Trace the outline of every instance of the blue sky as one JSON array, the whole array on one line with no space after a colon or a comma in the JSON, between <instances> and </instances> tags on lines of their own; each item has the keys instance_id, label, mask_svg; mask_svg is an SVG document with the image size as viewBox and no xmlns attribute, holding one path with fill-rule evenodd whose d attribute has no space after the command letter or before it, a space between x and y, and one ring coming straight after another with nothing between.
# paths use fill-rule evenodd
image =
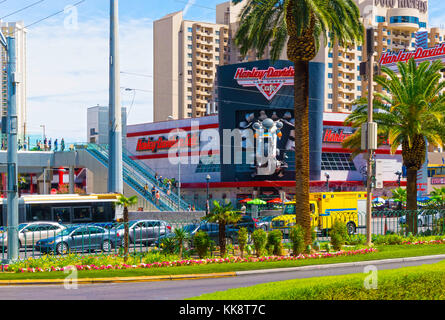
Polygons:
<instances>
[{"instance_id":1,"label":"blue sky","mask_svg":"<svg viewBox=\"0 0 445 320\"><path fill-rule=\"evenodd\" d=\"M63 137L72 141L86 141L86 109L91 106L108 104L108 24L109 0L86 0L77 6L75 11L71 10L31 26L28 33L27 61L28 73L28 129L34 133L40 133L40 124L45 124L47 135L57 139ZM171 12L185 10L185 19L215 22L215 6L225 0L120 0L121 71L142 74L149 76L121 75L121 87L139 89L135 91L122 91L122 104L128 108L130 124L152 121L152 44L152 22ZM22 8L37 3L36 5L3 19L3 21L23 21L27 25L53 14L82 0L0 0L0 17L6 16ZM430 24L437 26L445 23L445 0L429 0Z\"/></svg>"}]
</instances>

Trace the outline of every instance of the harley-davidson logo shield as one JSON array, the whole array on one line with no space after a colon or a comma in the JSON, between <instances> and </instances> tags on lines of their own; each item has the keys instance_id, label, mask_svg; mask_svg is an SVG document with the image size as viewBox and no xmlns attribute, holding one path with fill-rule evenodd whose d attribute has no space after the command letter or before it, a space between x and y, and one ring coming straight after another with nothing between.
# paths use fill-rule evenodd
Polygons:
<instances>
[{"instance_id":1,"label":"harley-davidson logo shield","mask_svg":"<svg viewBox=\"0 0 445 320\"><path fill-rule=\"evenodd\" d=\"M274 67L270 67L266 70L258 70L256 67L251 70L247 70L244 68L238 68L234 78L240 86L247 87L251 87L255 86L269 101L272 100L282 87L292 85L294 84L294 68L290 67L282 69L275 69Z\"/></svg>"}]
</instances>

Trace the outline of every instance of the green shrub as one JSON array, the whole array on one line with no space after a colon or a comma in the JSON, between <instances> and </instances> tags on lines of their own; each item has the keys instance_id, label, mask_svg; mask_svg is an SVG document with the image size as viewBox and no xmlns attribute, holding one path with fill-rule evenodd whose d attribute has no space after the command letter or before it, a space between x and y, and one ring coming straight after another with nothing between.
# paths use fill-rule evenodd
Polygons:
<instances>
[{"instance_id":1,"label":"green shrub","mask_svg":"<svg viewBox=\"0 0 445 320\"><path fill-rule=\"evenodd\" d=\"M240 253L242 258L244 257L244 251L248 241L248 232L247 228L240 228L239 232L238 233L238 241Z\"/></svg>"},{"instance_id":2,"label":"green shrub","mask_svg":"<svg viewBox=\"0 0 445 320\"><path fill-rule=\"evenodd\" d=\"M365 245L367 240L366 236L362 234L357 234L355 235L348 235L346 239L346 244L349 245Z\"/></svg>"},{"instance_id":3,"label":"green shrub","mask_svg":"<svg viewBox=\"0 0 445 320\"><path fill-rule=\"evenodd\" d=\"M292 246L292 252L294 256L298 256L304 252L305 247L304 236L305 238L304 230L301 225L296 225L290 229L289 236Z\"/></svg>"},{"instance_id":4,"label":"green shrub","mask_svg":"<svg viewBox=\"0 0 445 320\"><path fill-rule=\"evenodd\" d=\"M229 252L230 253L233 255L235 253L235 249L233 244L229 243L227 244L226 245L226 252L224 256L223 257L225 258L229 256Z\"/></svg>"},{"instance_id":5,"label":"green shrub","mask_svg":"<svg viewBox=\"0 0 445 320\"><path fill-rule=\"evenodd\" d=\"M194 236L194 245L196 249L198 255L201 259L207 257L211 245L211 241L209 236L207 232L202 231L198 231Z\"/></svg>"},{"instance_id":6,"label":"green shrub","mask_svg":"<svg viewBox=\"0 0 445 320\"><path fill-rule=\"evenodd\" d=\"M348 237L348 233L346 224L345 223L338 220L334 222L334 223L331 230L330 231L331 241L332 247L333 245L334 250L338 251L342 249L342 248L345 244Z\"/></svg>"},{"instance_id":7,"label":"green shrub","mask_svg":"<svg viewBox=\"0 0 445 320\"><path fill-rule=\"evenodd\" d=\"M161 253L161 252L152 250L154 251L146 253L142 258L143 263L148 264L165 261L171 261L178 260L179 258L179 256L175 255L166 255Z\"/></svg>"},{"instance_id":8,"label":"green shrub","mask_svg":"<svg viewBox=\"0 0 445 320\"><path fill-rule=\"evenodd\" d=\"M170 254L174 254L177 250L177 243L175 239L174 238L164 237L166 238L162 238L160 242L160 248L162 253L165 254L169 255Z\"/></svg>"},{"instance_id":9,"label":"green shrub","mask_svg":"<svg viewBox=\"0 0 445 320\"><path fill-rule=\"evenodd\" d=\"M385 243L389 245L398 245L402 243L404 239L403 238L403 237L397 234L392 234L394 235L388 235L386 238L386 239Z\"/></svg>"},{"instance_id":10,"label":"green shrub","mask_svg":"<svg viewBox=\"0 0 445 320\"><path fill-rule=\"evenodd\" d=\"M283 247L281 241L282 243L282 232L279 230L274 230L270 232L269 233L267 237L267 246L269 254L270 254L281 256L282 255Z\"/></svg>"},{"instance_id":11,"label":"green shrub","mask_svg":"<svg viewBox=\"0 0 445 320\"><path fill-rule=\"evenodd\" d=\"M262 229L256 229L252 234L252 238L255 250L257 257L260 257L264 253L267 242L267 233Z\"/></svg>"}]
</instances>

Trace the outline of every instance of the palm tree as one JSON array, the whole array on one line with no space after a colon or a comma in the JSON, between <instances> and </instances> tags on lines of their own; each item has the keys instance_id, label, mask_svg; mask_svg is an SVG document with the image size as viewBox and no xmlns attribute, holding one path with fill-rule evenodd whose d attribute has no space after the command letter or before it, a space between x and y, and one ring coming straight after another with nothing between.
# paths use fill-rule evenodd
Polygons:
<instances>
[{"instance_id":1,"label":"palm tree","mask_svg":"<svg viewBox=\"0 0 445 320\"><path fill-rule=\"evenodd\" d=\"M412 59L406 63L401 62L397 63L398 73L382 66L382 75L375 78L376 82L388 93L376 93L373 103L375 109L374 120L378 125L379 145L383 144L383 141L389 141L393 155L398 148L402 147L403 164L407 170L407 213L408 230L414 234L417 232L417 173L423 164L427 150L427 142L434 146L443 146L442 140L445 135L445 96L441 93L445 86L445 82L441 80L441 71L444 67L441 61L429 62L423 62L417 66L415 61ZM357 107L344 123L353 127L360 128L362 124L367 122L367 97L356 101ZM358 130L344 141L343 146L354 150L353 156L360 153L361 130Z\"/></svg>"},{"instance_id":2,"label":"palm tree","mask_svg":"<svg viewBox=\"0 0 445 320\"><path fill-rule=\"evenodd\" d=\"M174 231L174 238L178 245L179 251L179 255L181 259L183 255L183 253L184 241L190 238L190 236L188 232L183 228L176 228Z\"/></svg>"},{"instance_id":3,"label":"palm tree","mask_svg":"<svg viewBox=\"0 0 445 320\"><path fill-rule=\"evenodd\" d=\"M320 47L321 42L337 43L341 46L352 45L362 40L364 31L360 18L359 9L353 0L248 0L240 16L241 23L234 42L239 46L241 55L246 55L251 49L255 50L259 59L263 56L266 49L270 48L270 55L272 60L278 60L287 43L287 58L294 63L295 74L294 79L294 103L295 123L300 125L295 127L296 200L297 223L303 226L305 230L305 243L311 244L311 232L309 196L309 83L309 62L314 59ZM243 0L231 0L236 5Z\"/></svg>"},{"instance_id":4,"label":"palm tree","mask_svg":"<svg viewBox=\"0 0 445 320\"><path fill-rule=\"evenodd\" d=\"M401 209L404 204L406 204L407 196L407 190L404 188L400 188L400 187L393 190L392 191L392 199L397 202L399 203L399 210Z\"/></svg>"},{"instance_id":5,"label":"palm tree","mask_svg":"<svg viewBox=\"0 0 445 320\"><path fill-rule=\"evenodd\" d=\"M202 218L204 220L210 223L218 223L219 227L219 240L220 252L221 256L225 256L226 250L226 226L230 224L234 224L238 222L242 217L239 213L235 211L231 203L224 205L221 204L217 201L213 201L214 206L208 215Z\"/></svg>"},{"instance_id":6,"label":"palm tree","mask_svg":"<svg viewBox=\"0 0 445 320\"><path fill-rule=\"evenodd\" d=\"M137 204L138 200L138 196L132 196L128 198L122 195L119 195L117 205L122 206L124 210L123 209L124 235L124 261L126 262L128 258L129 244L129 226L128 207Z\"/></svg>"},{"instance_id":7,"label":"palm tree","mask_svg":"<svg viewBox=\"0 0 445 320\"><path fill-rule=\"evenodd\" d=\"M441 209L445 208L445 187L440 187L442 188L434 188L434 190L430 193L432 201L431 200L432 203L431 204L435 206L437 208Z\"/></svg>"}]
</instances>

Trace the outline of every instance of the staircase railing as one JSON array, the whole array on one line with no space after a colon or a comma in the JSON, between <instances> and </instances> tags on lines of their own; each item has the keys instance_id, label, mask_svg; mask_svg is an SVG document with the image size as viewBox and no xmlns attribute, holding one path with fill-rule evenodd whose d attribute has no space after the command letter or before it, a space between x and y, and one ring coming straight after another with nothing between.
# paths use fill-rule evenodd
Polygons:
<instances>
[{"instance_id":1,"label":"staircase railing","mask_svg":"<svg viewBox=\"0 0 445 320\"><path fill-rule=\"evenodd\" d=\"M123 165L124 181L128 184L140 195L151 203L161 211L175 211L178 207L177 195L172 194L168 195L166 191L161 189L157 186L158 182L150 173L153 170L147 166L143 166L139 163L130 158L126 149L123 153ZM108 150L107 146L92 144L88 144L87 149L94 156L105 166L108 167ZM154 185L161 195L159 201L156 201L151 194L144 189L145 185L148 185L151 189ZM181 199L180 210L186 211L188 207L188 203Z\"/></svg>"}]
</instances>

